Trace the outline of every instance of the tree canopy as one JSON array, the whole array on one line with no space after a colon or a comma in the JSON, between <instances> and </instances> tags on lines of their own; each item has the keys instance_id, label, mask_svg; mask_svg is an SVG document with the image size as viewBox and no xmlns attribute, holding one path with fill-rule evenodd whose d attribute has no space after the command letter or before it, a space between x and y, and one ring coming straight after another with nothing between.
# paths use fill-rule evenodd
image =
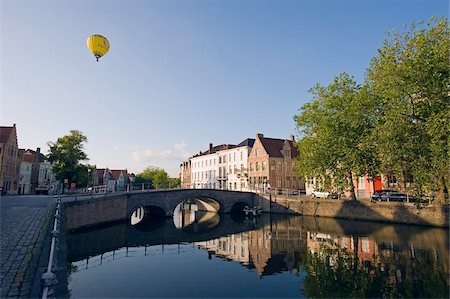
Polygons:
<instances>
[{"instance_id":1,"label":"tree canopy","mask_svg":"<svg viewBox=\"0 0 450 299\"><path fill-rule=\"evenodd\" d=\"M179 186L179 179L174 178L170 178L165 170L154 166L149 166L140 173L136 174L136 182L143 182L143 183L147 182L151 183L152 187L156 189L174 188Z\"/></svg>"},{"instance_id":2,"label":"tree canopy","mask_svg":"<svg viewBox=\"0 0 450 299\"><path fill-rule=\"evenodd\" d=\"M301 107L299 115L294 116L301 139L298 144L300 155L298 168L300 175L309 176L333 177L332 182L341 187L345 185L353 191L352 175L384 173L402 178L404 189L411 180L417 193L438 191L438 201L442 202L448 196L450 160L450 116L449 77L450 68L448 58L448 52L450 48L450 37L447 19L432 18L427 24L421 23L405 27L404 32L395 32L389 35L368 68L365 82L359 86L347 73L335 77L333 82L327 86L317 85L311 89L313 100Z\"/></svg>"},{"instance_id":3,"label":"tree canopy","mask_svg":"<svg viewBox=\"0 0 450 299\"><path fill-rule=\"evenodd\" d=\"M78 185L85 184L88 171L86 165L80 164L80 161L88 160L87 154L84 152L83 147L84 143L87 142L87 137L83 135L81 131L75 130L71 130L69 135L67 135L58 138L56 142L48 142L49 152L47 158L53 165L53 171L57 179L61 181L67 178L69 185L74 182Z\"/></svg>"}]
</instances>

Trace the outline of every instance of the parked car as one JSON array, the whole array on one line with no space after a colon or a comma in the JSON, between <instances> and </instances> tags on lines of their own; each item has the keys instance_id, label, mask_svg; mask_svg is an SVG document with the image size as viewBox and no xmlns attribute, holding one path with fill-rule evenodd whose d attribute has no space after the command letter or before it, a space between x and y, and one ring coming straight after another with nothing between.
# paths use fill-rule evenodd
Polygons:
<instances>
[{"instance_id":1,"label":"parked car","mask_svg":"<svg viewBox=\"0 0 450 299\"><path fill-rule=\"evenodd\" d=\"M314 191L311 193L311 197L316 198L326 198L328 197L330 193L325 191Z\"/></svg>"},{"instance_id":2,"label":"parked car","mask_svg":"<svg viewBox=\"0 0 450 299\"><path fill-rule=\"evenodd\" d=\"M407 195L394 190L378 190L380 191L375 191L371 198L371 200L376 201L391 201L402 202L407 201L408 197ZM412 198L409 199L412 200Z\"/></svg>"},{"instance_id":3,"label":"parked car","mask_svg":"<svg viewBox=\"0 0 450 299\"><path fill-rule=\"evenodd\" d=\"M339 196L337 192L330 192L327 197L327 198L332 199L339 199Z\"/></svg>"}]
</instances>

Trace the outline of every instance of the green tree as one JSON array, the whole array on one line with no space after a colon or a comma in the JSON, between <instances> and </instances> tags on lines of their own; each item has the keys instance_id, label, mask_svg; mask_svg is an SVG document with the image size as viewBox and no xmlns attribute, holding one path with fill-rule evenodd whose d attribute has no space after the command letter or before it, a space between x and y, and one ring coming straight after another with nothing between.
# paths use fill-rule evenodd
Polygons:
<instances>
[{"instance_id":1,"label":"green tree","mask_svg":"<svg viewBox=\"0 0 450 299\"><path fill-rule=\"evenodd\" d=\"M136 174L136 182L151 182L153 188L160 189L173 188L178 187L179 183L179 179L170 178L165 170L154 166L148 166L143 172Z\"/></svg>"},{"instance_id":2,"label":"green tree","mask_svg":"<svg viewBox=\"0 0 450 299\"><path fill-rule=\"evenodd\" d=\"M53 165L53 171L57 179L60 181L67 179L69 184L74 183L78 185L85 185L88 171L86 165L80 164L80 161L88 160L86 153L83 150L83 143L87 141L87 137L83 135L81 131L75 130L71 130L69 135L58 138L56 142L48 142L49 150L47 158Z\"/></svg>"},{"instance_id":3,"label":"green tree","mask_svg":"<svg viewBox=\"0 0 450 299\"><path fill-rule=\"evenodd\" d=\"M300 153L297 168L302 176L311 177L318 176L341 190L345 188L350 189L352 199L356 199L354 192L354 175L360 175L366 173L372 174L377 171L378 161L372 149L372 144L369 137L376 123L371 110L376 105L367 105L368 101L374 101L375 97L371 93L367 86L359 86L348 74L344 73L335 77L333 82L327 86L322 86L318 84L310 90L314 97L312 101L302 106L299 115L293 116L302 139L297 143Z\"/></svg>"},{"instance_id":4,"label":"green tree","mask_svg":"<svg viewBox=\"0 0 450 299\"><path fill-rule=\"evenodd\" d=\"M383 171L403 178L412 177L419 192L424 189L430 191L437 190L437 202L443 202L448 195L450 160L450 114L449 79L450 66L449 61L450 38L448 20L432 18L427 24L420 23L418 27L415 23L401 32L394 32L388 36L379 52L378 56L372 59L367 75L367 82L380 99L378 114L379 124L373 133L377 143L377 148Z\"/></svg>"}]
</instances>

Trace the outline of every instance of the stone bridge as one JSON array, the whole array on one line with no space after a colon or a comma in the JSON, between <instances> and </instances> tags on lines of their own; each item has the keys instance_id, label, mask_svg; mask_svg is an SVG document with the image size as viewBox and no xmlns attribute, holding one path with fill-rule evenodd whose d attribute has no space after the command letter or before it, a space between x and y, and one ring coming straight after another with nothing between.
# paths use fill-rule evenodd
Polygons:
<instances>
[{"instance_id":1,"label":"stone bridge","mask_svg":"<svg viewBox=\"0 0 450 299\"><path fill-rule=\"evenodd\" d=\"M140 207L146 207L146 212L150 212L164 216L169 217L173 216L175 210L180 203L187 202L195 203L200 211L213 211L219 213L228 213L234 209L241 209L246 205L250 206L263 205L264 198L250 192L229 191L206 189L177 189L175 190L159 190L131 192L82 198L78 200L64 200L66 223L66 229L71 230L77 229L130 219L133 212Z\"/></svg>"}]
</instances>

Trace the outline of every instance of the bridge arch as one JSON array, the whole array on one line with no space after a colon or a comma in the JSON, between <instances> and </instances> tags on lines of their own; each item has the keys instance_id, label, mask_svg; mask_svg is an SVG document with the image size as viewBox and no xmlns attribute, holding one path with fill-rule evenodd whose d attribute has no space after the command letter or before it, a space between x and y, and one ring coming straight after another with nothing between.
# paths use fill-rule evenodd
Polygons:
<instances>
[{"instance_id":1,"label":"bridge arch","mask_svg":"<svg viewBox=\"0 0 450 299\"><path fill-rule=\"evenodd\" d=\"M175 210L179 204L188 200L195 200L199 206L200 209L206 211L213 211L219 213L226 213L230 212L233 205L238 202L242 202L249 206L255 205L255 197L253 193L245 192L208 189L183 189L179 190L158 190L147 192L139 192L128 194L127 214L130 217L133 211L139 207L150 206L155 206L160 208L165 211L165 216L172 217Z\"/></svg>"}]
</instances>

